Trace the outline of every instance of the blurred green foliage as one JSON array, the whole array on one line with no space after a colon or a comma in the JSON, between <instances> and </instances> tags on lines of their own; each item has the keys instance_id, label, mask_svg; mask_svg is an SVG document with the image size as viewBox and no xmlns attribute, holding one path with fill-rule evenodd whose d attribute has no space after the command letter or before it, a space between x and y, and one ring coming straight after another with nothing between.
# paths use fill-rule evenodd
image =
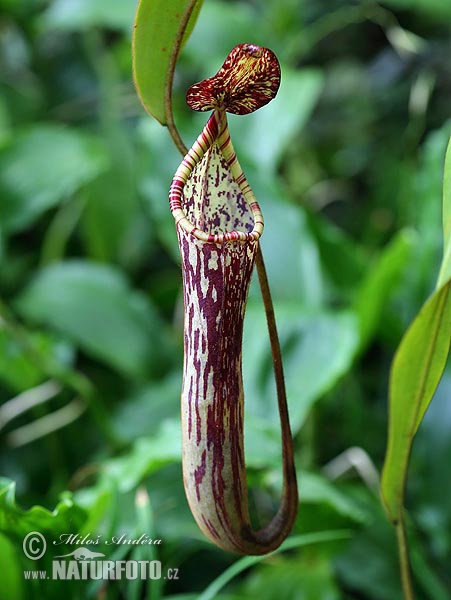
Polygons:
<instances>
[{"instance_id":1,"label":"blurred green foliage","mask_svg":"<svg viewBox=\"0 0 451 600\"><path fill-rule=\"evenodd\" d=\"M180 460L179 397L182 354L181 285L175 232L166 192L180 158L165 129L144 114L131 79L131 30L136 6L134 0L0 0L0 424L2 436L0 504L0 550L5 573L0 598L123 598L196 597L237 559L213 548L196 528L184 499ZM380 507L372 464L380 471L386 444L388 371L403 331L435 285L442 248L441 201L444 153L451 129L450 6L446 0L326 1L301 0L233 1L205 0L198 22L178 64L174 94L176 119L187 145L197 136L206 119L184 107L184 93L190 84L216 72L228 51L237 43L252 42L273 48L282 63L282 87L276 100L253 115L230 119L231 133L240 161L265 213L266 229L262 240L280 331L299 472L300 508L294 535L349 529L351 540L301 546L252 565L218 592L216 598L345 599L392 600L401 596L394 534ZM446 373L420 430L413 452L407 498L415 586L420 599L445 600L451 593L450 371ZM50 541L64 532L161 538L160 546L108 548L108 556L162 560L164 568L179 567L180 579L143 587L134 582L123 583L24 581L22 569L50 568L51 552L35 564L22 554L22 536L32 530L43 531ZM263 335L264 313L254 281L245 326L246 451L252 503L262 522L271 517L280 492L280 443L268 340ZM42 383L58 381L52 396L42 400Z\"/></svg>"}]
</instances>

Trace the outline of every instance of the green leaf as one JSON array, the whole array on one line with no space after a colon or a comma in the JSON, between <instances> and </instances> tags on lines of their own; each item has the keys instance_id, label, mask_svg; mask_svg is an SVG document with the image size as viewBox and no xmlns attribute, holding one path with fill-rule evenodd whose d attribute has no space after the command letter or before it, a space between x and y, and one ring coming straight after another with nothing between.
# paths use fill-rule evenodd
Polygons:
<instances>
[{"instance_id":1,"label":"green leaf","mask_svg":"<svg viewBox=\"0 0 451 600\"><path fill-rule=\"evenodd\" d=\"M310 230L313 234L317 244L323 270L337 288L345 290L354 290L359 284L367 267L367 259L362 247L340 228L317 214L312 212L307 215Z\"/></svg>"},{"instance_id":2,"label":"green leaf","mask_svg":"<svg viewBox=\"0 0 451 600\"><path fill-rule=\"evenodd\" d=\"M280 436L280 429L277 420L269 422L267 418L260 415L255 414L255 399L245 394L245 431L244 440L246 465L255 469L267 469L272 468L278 471L281 467ZM265 453L260 452L263 446L265 449Z\"/></svg>"},{"instance_id":3,"label":"green leaf","mask_svg":"<svg viewBox=\"0 0 451 600\"><path fill-rule=\"evenodd\" d=\"M25 596L24 591L23 572L17 559L17 552L13 545L8 540L5 536L0 535L0 555L2 559L2 584L0 590L0 600L22 600Z\"/></svg>"},{"instance_id":4,"label":"green leaf","mask_svg":"<svg viewBox=\"0 0 451 600\"><path fill-rule=\"evenodd\" d=\"M113 419L122 438L132 441L142 436L148 436L157 432L163 422L169 419L178 420L180 415L180 396L181 382L180 369L170 372L166 377L131 389L116 408Z\"/></svg>"},{"instance_id":5,"label":"green leaf","mask_svg":"<svg viewBox=\"0 0 451 600\"><path fill-rule=\"evenodd\" d=\"M358 315L360 327L360 345L361 349L368 343L377 329L386 303L397 284L410 258L414 237L411 231L401 231L382 252L373 268L369 270L359 290L355 303L355 309Z\"/></svg>"},{"instance_id":6,"label":"green leaf","mask_svg":"<svg viewBox=\"0 0 451 600\"><path fill-rule=\"evenodd\" d=\"M13 143L0 153L0 194L2 198L0 205L0 221L6 231L18 231L30 225L44 212L72 194L107 168L108 162L104 147L101 142L78 131L54 125L47 124L33 126L16 137Z\"/></svg>"},{"instance_id":7,"label":"green leaf","mask_svg":"<svg viewBox=\"0 0 451 600\"><path fill-rule=\"evenodd\" d=\"M115 74L115 66L110 57L100 60L97 69L99 73L106 72L102 80L99 111L104 115L101 134L109 153L110 168L86 187L82 196L86 204L80 224L82 234L87 246L89 256L94 260L109 262L119 261L130 266L129 261L134 250L141 245L145 247L146 257L149 257L149 220L144 220L141 215L136 189L138 158L130 131L120 119L120 111L113 97L114 86L119 85L119 74ZM92 45L92 53L102 46L94 41ZM141 226L142 236L136 225ZM149 156L145 156L146 166Z\"/></svg>"},{"instance_id":8,"label":"green leaf","mask_svg":"<svg viewBox=\"0 0 451 600\"><path fill-rule=\"evenodd\" d=\"M300 429L315 401L330 389L350 368L358 346L358 330L355 314L348 312L334 314L324 313L314 314L300 313L298 304L276 303L275 309L284 359L284 367L291 426L294 434ZM249 303L245 321L243 349L243 375L245 390L245 405L248 412L261 419L274 428L278 428L277 403L272 374L270 354L266 337L260 332L265 331L265 317L262 308Z\"/></svg>"},{"instance_id":9,"label":"green leaf","mask_svg":"<svg viewBox=\"0 0 451 600\"><path fill-rule=\"evenodd\" d=\"M451 278L451 137L450 139L446 154L444 172L443 197L443 227L444 245L443 258L437 284L437 287L441 287L447 280Z\"/></svg>"},{"instance_id":10,"label":"green leaf","mask_svg":"<svg viewBox=\"0 0 451 600\"><path fill-rule=\"evenodd\" d=\"M81 222L82 230L89 256L95 260L102 261L123 260L128 237L132 228L133 220L138 218L137 205L137 198L133 180L133 174L128 167L123 153L121 165L117 160L112 170L102 175L87 186L85 193L86 205ZM150 228L148 219L145 225L147 233ZM111 202L111 198L115 198L115 202Z\"/></svg>"},{"instance_id":11,"label":"green leaf","mask_svg":"<svg viewBox=\"0 0 451 600\"><path fill-rule=\"evenodd\" d=\"M76 533L86 518L85 511L75 504L70 493L66 492L62 500L58 503L52 512L42 506L34 506L27 510L23 510L15 503L15 483L5 478L0 478L0 531L6 534L8 538L21 543L24 536L34 530L50 536L55 539L62 533L72 532Z\"/></svg>"},{"instance_id":12,"label":"green leaf","mask_svg":"<svg viewBox=\"0 0 451 600\"><path fill-rule=\"evenodd\" d=\"M49 266L38 273L17 301L18 310L30 321L45 324L62 333L92 356L98 358L127 375L140 376L158 368L165 353L165 344L162 339L160 318L143 293L132 290L120 271L110 267L79 261L70 261Z\"/></svg>"},{"instance_id":13,"label":"green leaf","mask_svg":"<svg viewBox=\"0 0 451 600\"><path fill-rule=\"evenodd\" d=\"M162 124L166 124L167 118L165 107L165 96L171 93L172 81L171 72L171 58L174 52L178 54L184 41L188 38L194 26L201 7L203 0L172 0L168 3L164 0L141 0L138 5L133 34L133 67L135 84L141 101L146 110ZM184 16L188 10L192 12L185 30L182 30Z\"/></svg>"},{"instance_id":14,"label":"green leaf","mask_svg":"<svg viewBox=\"0 0 451 600\"><path fill-rule=\"evenodd\" d=\"M279 185L275 184L270 178L261 177L258 173L253 171L248 174L249 180L262 208L266 224L264 233L261 239L261 243L270 282L274 302L282 301L290 302L296 302L301 306L316 310L324 304L324 285L321 262L316 240L312 234L305 211L298 207L293 206L285 197ZM260 292L256 287L250 290L250 298L260 299ZM280 243L280 240L287 240L287 243ZM273 202L276 197L278 202Z\"/></svg>"},{"instance_id":15,"label":"green leaf","mask_svg":"<svg viewBox=\"0 0 451 600\"><path fill-rule=\"evenodd\" d=\"M422 308L404 336L394 358L390 378L389 421L388 443L381 483L381 493L387 511L391 519L395 522L401 518L404 492L409 457L414 437L441 378L448 356L451 338L451 298L450 289L451 283L447 282L432 295Z\"/></svg>"},{"instance_id":16,"label":"green leaf","mask_svg":"<svg viewBox=\"0 0 451 600\"><path fill-rule=\"evenodd\" d=\"M59 541L62 534L72 533L77 534L87 517L87 513L74 499L70 492L64 492L54 510L49 510L43 506L35 505L25 511L16 503L15 494L15 483L6 478L0 478L0 530L12 544L15 550L15 556L19 563L22 577L24 569L52 571L52 557L59 553L53 543ZM63 593L61 583L55 580L37 581L23 581L25 598L45 598L51 600L56 600L62 597ZM44 553L38 561L27 558L22 549L25 538L30 533L32 539L36 537L35 532L41 534L45 541ZM73 597L87 597L84 593L77 594L76 589L72 587ZM34 545L35 550L44 548L40 541L38 545ZM6 568L6 562L2 553L2 567ZM9 595L9 598L19 600L20 596ZM83 586L85 582L76 582L76 586Z\"/></svg>"},{"instance_id":17,"label":"green leaf","mask_svg":"<svg viewBox=\"0 0 451 600\"><path fill-rule=\"evenodd\" d=\"M122 457L114 458L107 462L105 466L105 472L116 480L121 491L125 492L133 489L147 476L168 464L181 461L181 434L179 420L166 420L153 437L140 438L136 440L130 452Z\"/></svg>"},{"instance_id":18,"label":"green leaf","mask_svg":"<svg viewBox=\"0 0 451 600\"><path fill-rule=\"evenodd\" d=\"M301 482L302 492L300 499L300 504L310 503L327 505L337 513L346 518L362 523L368 520L369 513L365 512L359 504L354 500L352 496L341 491L339 487L324 477L318 474L306 471L301 471L298 476L298 481Z\"/></svg>"}]
</instances>

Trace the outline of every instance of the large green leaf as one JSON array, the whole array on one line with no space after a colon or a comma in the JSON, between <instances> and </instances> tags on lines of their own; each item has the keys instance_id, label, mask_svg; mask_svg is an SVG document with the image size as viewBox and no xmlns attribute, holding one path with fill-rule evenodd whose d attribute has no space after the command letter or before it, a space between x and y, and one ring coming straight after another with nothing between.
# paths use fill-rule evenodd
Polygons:
<instances>
[{"instance_id":1,"label":"large green leaf","mask_svg":"<svg viewBox=\"0 0 451 600\"><path fill-rule=\"evenodd\" d=\"M39 272L19 298L17 305L22 314L31 321L45 324L62 333L88 353L128 375L140 376L158 368L161 363L165 345L162 339L160 319L150 302L142 293L132 290L120 272L114 268L81 261L71 261L50 266Z\"/></svg>"},{"instance_id":2,"label":"large green leaf","mask_svg":"<svg viewBox=\"0 0 451 600\"><path fill-rule=\"evenodd\" d=\"M187 39L195 24L203 0L172 0L168 2L164 0L140 0L136 16L133 35L133 67L135 84L140 99L146 110L162 124L166 124L167 118L165 107L165 99L171 92L172 81L170 70L174 52L178 54L183 42ZM188 10L192 12L185 30L183 30L183 19Z\"/></svg>"},{"instance_id":3,"label":"large green leaf","mask_svg":"<svg viewBox=\"0 0 451 600\"><path fill-rule=\"evenodd\" d=\"M82 232L90 257L99 261L110 261L127 259L127 246L131 245L129 241L131 237L134 243L140 244L139 235L131 233L134 223L139 221L135 180L135 160L129 134L121 130L114 132L108 131L103 134L109 145L111 156L111 169L94 180L86 187L84 196L86 203L81 222ZM149 220L141 222L147 236L150 230ZM110 200L115 197L114 203Z\"/></svg>"},{"instance_id":4,"label":"large green leaf","mask_svg":"<svg viewBox=\"0 0 451 600\"><path fill-rule=\"evenodd\" d=\"M6 230L17 231L29 225L44 212L75 192L79 187L90 181L107 168L108 160L103 144L97 139L88 136L76 130L48 124L34 126L19 134L11 145L2 150L0 154L0 221Z\"/></svg>"},{"instance_id":5,"label":"large green leaf","mask_svg":"<svg viewBox=\"0 0 451 600\"><path fill-rule=\"evenodd\" d=\"M395 356L391 371L390 382L389 429L387 450L381 484L381 491L384 503L390 518L395 522L401 518L404 492L409 457L414 437L441 378L449 352L451 336L451 304L450 281L436 291L424 305L404 336Z\"/></svg>"},{"instance_id":6,"label":"large green leaf","mask_svg":"<svg viewBox=\"0 0 451 600\"><path fill-rule=\"evenodd\" d=\"M298 432L315 402L330 389L350 368L357 349L359 340L357 319L352 312L325 313L300 312L298 304L277 302L275 306L284 358L284 368L292 432ZM270 367L271 362L267 339L261 332L265 330L265 316L263 310L253 302L248 304L244 330L243 355L243 374L245 390L245 403L246 411L264 422L275 431L278 427L278 418L276 396L273 379Z\"/></svg>"},{"instance_id":7,"label":"large green leaf","mask_svg":"<svg viewBox=\"0 0 451 600\"><path fill-rule=\"evenodd\" d=\"M322 505L329 507L334 513L352 521L363 523L368 521L371 513L364 510L362 506L350 495L340 488L336 483L332 482L322 475L308 471L303 471L298 472L298 480L302 485L302 493L300 497L301 511L303 506L307 504Z\"/></svg>"},{"instance_id":8,"label":"large green leaf","mask_svg":"<svg viewBox=\"0 0 451 600\"><path fill-rule=\"evenodd\" d=\"M305 211L292 205L284 195L280 186L269 178L265 179L254 172L249 174L249 180L260 203L265 219L265 230L261 240L261 244L264 256L274 302L297 302L298 306L307 307L312 310L319 310L324 304L324 282L320 257L315 237L311 232ZM250 293L250 299L260 299L260 293L255 286ZM283 239L288 243L279 243ZM276 197L278 202L273 202Z\"/></svg>"},{"instance_id":9,"label":"large green leaf","mask_svg":"<svg viewBox=\"0 0 451 600\"><path fill-rule=\"evenodd\" d=\"M3 545L1 557L3 568L19 571L23 584L23 596L27 598L45 598L49 600L56 600L64 594L61 582L47 579L43 581L35 580L28 581L22 579L24 569L37 570L51 572L53 555L64 553L61 546L55 546L61 535L69 533L77 534L87 518L87 513L74 499L70 492L65 492L52 511L42 505L35 505L25 511L16 501L15 494L15 483L5 478L0 478L0 531L11 543L9 547L9 556L3 553L8 549ZM12 578L13 573L9 573L2 585L0 598L21 600L20 590ZM38 560L32 560L24 552L22 548L30 547L25 540L30 533L30 540L34 539L32 550L45 550ZM75 586L73 586L70 593L75 597L87 597L84 593L77 594ZM13 584L16 588L16 594L5 595L9 585L10 589ZM76 586L85 584L82 582L76 582ZM73 549L69 546L67 553Z\"/></svg>"},{"instance_id":10,"label":"large green leaf","mask_svg":"<svg viewBox=\"0 0 451 600\"><path fill-rule=\"evenodd\" d=\"M166 420L162 424L155 436L138 438L134 443L132 449L128 454L110 460L104 465L105 472L116 480L121 491L129 491L135 488L144 478L167 464L181 461L181 433L178 421L172 420Z\"/></svg>"},{"instance_id":11,"label":"large green leaf","mask_svg":"<svg viewBox=\"0 0 451 600\"><path fill-rule=\"evenodd\" d=\"M2 575L2 585L0 589L0 600L8 600L12 599L17 600L21 600L25 597L24 590L23 572L17 560L17 553L15 548L11 542L4 536L0 534L0 555L2 558L2 566L3 570Z\"/></svg>"},{"instance_id":12,"label":"large green leaf","mask_svg":"<svg viewBox=\"0 0 451 600\"><path fill-rule=\"evenodd\" d=\"M33 531L37 531L49 535L56 540L61 533L70 532L76 533L86 518L85 511L74 502L70 493L66 492L63 498L52 511L42 506L34 506L25 511L17 505L15 498L15 483L5 478L0 478L0 530L9 538L15 541L20 540L21 544L24 536Z\"/></svg>"},{"instance_id":13,"label":"large green leaf","mask_svg":"<svg viewBox=\"0 0 451 600\"><path fill-rule=\"evenodd\" d=\"M388 442L381 483L381 493L388 515L395 523L402 519L402 511L409 458L414 437L436 390L446 365L451 342L451 261L450 250L451 206L451 154L449 145L445 163L443 205L444 237L444 253L436 290L424 305L405 334L396 353L391 370L389 392L389 423Z\"/></svg>"}]
</instances>

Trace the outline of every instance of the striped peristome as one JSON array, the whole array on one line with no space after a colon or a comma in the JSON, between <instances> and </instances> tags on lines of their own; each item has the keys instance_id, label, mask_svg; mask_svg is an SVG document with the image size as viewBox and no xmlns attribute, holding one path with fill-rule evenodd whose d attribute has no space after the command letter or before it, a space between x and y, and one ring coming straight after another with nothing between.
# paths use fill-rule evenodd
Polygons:
<instances>
[{"instance_id":1,"label":"striped peristome","mask_svg":"<svg viewBox=\"0 0 451 600\"><path fill-rule=\"evenodd\" d=\"M169 193L170 206L175 220L181 256L184 290L184 365L181 404L184 487L191 510L200 528L215 544L228 551L243 554L262 554L277 548L289 533L296 514L297 494L291 440L287 421L288 435L283 436L284 476L284 493L279 510L267 527L258 531L252 529L249 515L243 440L243 421L244 401L242 375L242 335L246 301L260 237L263 231L263 217L254 195L239 164L230 138L225 111L223 107L213 112L206 125L176 171ZM252 46L252 52L256 55L258 47Z\"/></svg>"},{"instance_id":2,"label":"striped peristome","mask_svg":"<svg viewBox=\"0 0 451 600\"><path fill-rule=\"evenodd\" d=\"M257 240L263 232L263 218L260 208L239 164L232 145L224 112L215 111L175 173L171 186L169 197L171 210L178 226L205 242L221 244L225 242L239 240L244 241ZM240 226L239 214L232 215L229 199L237 193L236 202L242 206L236 207L242 214L251 211L254 223L249 231L250 220ZM214 173L212 166L215 162L222 167ZM210 196L213 190L216 190L214 201ZM210 214L210 223L207 222Z\"/></svg>"}]
</instances>

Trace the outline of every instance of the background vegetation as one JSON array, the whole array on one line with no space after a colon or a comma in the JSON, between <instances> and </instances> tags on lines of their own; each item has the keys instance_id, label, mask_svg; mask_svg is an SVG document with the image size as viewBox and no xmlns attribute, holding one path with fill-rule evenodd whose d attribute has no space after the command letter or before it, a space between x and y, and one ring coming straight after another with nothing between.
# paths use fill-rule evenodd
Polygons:
<instances>
[{"instance_id":1,"label":"background vegetation","mask_svg":"<svg viewBox=\"0 0 451 600\"><path fill-rule=\"evenodd\" d=\"M180 158L166 131L143 112L132 85L130 37L135 8L134 0L1 0L0 41L0 426L2 436L0 506L1 598L195 598L237 559L212 547L197 529L187 507L181 481L179 403L182 352L181 279L173 220L167 205L167 189ZM435 285L441 252L441 196L444 154L451 129L450 6L446 0L326 1L301 0L231 1L206 0L193 34L181 56L174 85L176 120L188 145L197 135L206 120L183 105L188 85L215 72L233 45L246 41L267 45L278 54L284 71L278 99L254 115L231 119L232 138L246 174L264 210L266 227L262 243L272 287L285 359L286 380L299 469L300 509L294 535L348 530L348 540L313 544L276 555L250 567L220 591L203 597L322 600L355 599L393 600L401 597L394 533L381 509L377 483L386 445L388 373L393 354L406 327ZM450 371L446 373L421 427L413 451L407 497L414 578L419 599L445 600L451 593ZM161 559L164 568L179 567L178 581L116 583L23 581L22 569L50 568L51 552L36 565L22 554L22 537L32 530L43 531L49 541L62 533L161 538L161 546L108 548L108 558ZM252 288L245 328L246 448L252 501L263 523L278 502L280 479L279 432L269 346L264 332L264 316L257 285Z\"/></svg>"}]
</instances>

